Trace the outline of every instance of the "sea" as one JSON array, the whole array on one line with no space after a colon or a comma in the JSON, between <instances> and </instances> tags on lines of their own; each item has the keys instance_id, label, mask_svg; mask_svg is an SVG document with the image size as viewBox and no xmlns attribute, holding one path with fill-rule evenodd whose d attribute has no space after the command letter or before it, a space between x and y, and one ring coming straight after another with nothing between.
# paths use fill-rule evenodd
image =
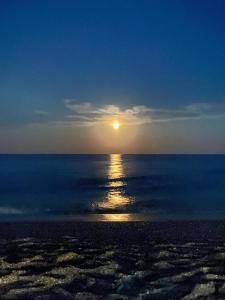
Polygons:
<instances>
[{"instance_id":1,"label":"sea","mask_svg":"<svg viewBox=\"0 0 225 300\"><path fill-rule=\"evenodd\" d=\"M109 155L0 155L0 221L14 221L65 220L94 221L137 221L142 220L153 221L176 220L200 220L225 219L225 155L132 155L113 154Z\"/></svg>"}]
</instances>

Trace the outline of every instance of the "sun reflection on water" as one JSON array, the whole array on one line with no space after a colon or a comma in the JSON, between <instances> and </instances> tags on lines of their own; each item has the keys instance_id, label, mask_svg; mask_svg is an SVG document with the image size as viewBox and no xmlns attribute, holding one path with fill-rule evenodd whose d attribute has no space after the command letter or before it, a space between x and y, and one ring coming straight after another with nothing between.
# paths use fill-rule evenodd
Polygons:
<instances>
[{"instance_id":1,"label":"sun reflection on water","mask_svg":"<svg viewBox=\"0 0 225 300\"><path fill-rule=\"evenodd\" d=\"M135 219L132 214L102 214L100 220L103 221L120 222L126 222L135 220Z\"/></svg>"},{"instance_id":2,"label":"sun reflection on water","mask_svg":"<svg viewBox=\"0 0 225 300\"><path fill-rule=\"evenodd\" d=\"M109 210L117 209L121 209L130 203L131 199L125 195L124 190L126 183L124 179L125 176L123 166L122 155L120 154L111 154L110 157L110 162L108 172L108 180L109 182L107 186L108 190L107 194L103 202L100 203L99 206L100 209L111 209ZM121 218L123 215L125 219L128 219L129 214L121 214ZM116 220L117 218L120 222L121 221L123 220L119 220L120 216L117 215ZM111 215L111 219L113 219L112 214L108 214Z\"/></svg>"}]
</instances>

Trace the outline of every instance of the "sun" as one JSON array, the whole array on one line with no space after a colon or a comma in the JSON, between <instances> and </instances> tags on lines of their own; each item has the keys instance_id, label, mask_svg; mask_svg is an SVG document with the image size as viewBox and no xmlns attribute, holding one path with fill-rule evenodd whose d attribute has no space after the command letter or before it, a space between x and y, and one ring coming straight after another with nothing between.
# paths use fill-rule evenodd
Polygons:
<instances>
[{"instance_id":1,"label":"sun","mask_svg":"<svg viewBox=\"0 0 225 300\"><path fill-rule=\"evenodd\" d=\"M120 125L118 121L115 121L112 125L114 130L118 130L120 127Z\"/></svg>"}]
</instances>

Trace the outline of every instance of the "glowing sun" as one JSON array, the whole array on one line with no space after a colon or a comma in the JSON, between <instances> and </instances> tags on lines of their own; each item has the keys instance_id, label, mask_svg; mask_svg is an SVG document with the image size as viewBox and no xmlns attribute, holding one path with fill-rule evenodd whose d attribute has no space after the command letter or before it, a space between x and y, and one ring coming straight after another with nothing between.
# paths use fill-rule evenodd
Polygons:
<instances>
[{"instance_id":1,"label":"glowing sun","mask_svg":"<svg viewBox=\"0 0 225 300\"><path fill-rule=\"evenodd\" d=\"M114 130L118 130L120 127L120 126L119 122L115 121L112 125L112 126Z\"/></svg>"}]
</instances>

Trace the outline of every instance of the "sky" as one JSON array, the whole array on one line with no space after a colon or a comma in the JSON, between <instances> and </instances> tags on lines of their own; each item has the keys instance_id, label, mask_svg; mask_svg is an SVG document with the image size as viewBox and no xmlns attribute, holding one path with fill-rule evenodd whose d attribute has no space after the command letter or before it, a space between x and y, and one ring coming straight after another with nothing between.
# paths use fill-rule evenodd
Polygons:
<instances>
[{"instance_id":1,"label":"sky","mask_svg":"<svg viewBox=\"0 0 225 300\"><path fill-rule=\"evenodd\" d=\"M55 1L43 0L35 1L1 0L0 5L0 153L225 153L225 2L221 0L141 0L137 1L131 0L97 0ZM120 129L115 131L111 125L116 121L120 123Z\"/></svg>"}]
</instances>

